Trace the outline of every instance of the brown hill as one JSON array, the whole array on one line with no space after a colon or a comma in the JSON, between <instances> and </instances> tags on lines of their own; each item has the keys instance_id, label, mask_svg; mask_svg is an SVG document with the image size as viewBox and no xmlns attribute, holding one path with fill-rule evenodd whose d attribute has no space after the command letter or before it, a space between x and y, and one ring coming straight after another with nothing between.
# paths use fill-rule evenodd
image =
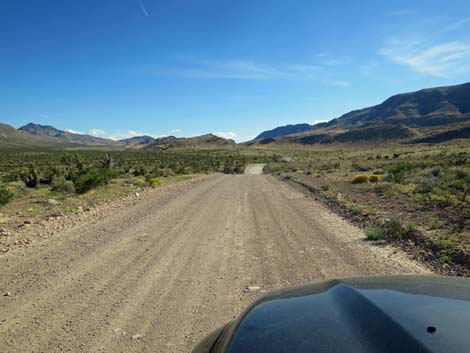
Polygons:
<instances>
[{"instance_id":1,"label":"brown hill","mask_svg":"<svg viewBox=\"0 0 470 353\"><path fill-rule=\"evenodd\" d=\"M206 134L204 135L187 138L179 138L171 136L155 139L156 140L145 147L148 148L159 149L178 148L219 148L236 147L236 142L230 139L225 139L217 136L213 134Z\"/></svg>"},{"instance_id":2,"label":"brown hill","mask_svg":"<svg viewBox=\"0 0 470 353\"><path fill-rule=\"evenodd\" d=\"M65 141L53 137L32 135L24 131L18 130L11 126L6 124L0 123L0 148L3 150L27 150L38 149L61 148L71 145L63 142Z\"/></svg>"}]
</instances>

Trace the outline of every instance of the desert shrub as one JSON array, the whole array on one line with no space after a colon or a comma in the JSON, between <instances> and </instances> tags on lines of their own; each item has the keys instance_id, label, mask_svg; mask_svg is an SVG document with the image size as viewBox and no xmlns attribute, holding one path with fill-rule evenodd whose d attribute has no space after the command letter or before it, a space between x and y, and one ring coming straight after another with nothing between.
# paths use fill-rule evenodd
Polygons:
<instances>
[{"instance_id":1,"label":"desert shrub","mask_svg":"<svg viewBox=\"0 0 470 353\"><path fill-rule=\"evenodd\" d=\"M74 193L76 192L74 183L70 180L66 180L63 176L54 180L52 184L51 190L53 191L57 191L69 193Z\"/></svg>"},{"instance_id":2,"label":"desert shrub","mask_svg":"<svg viewBox=\"0 0 470 353\"><path fill-rule=\"evenodd\" d=\"M432 176L439 178L443 176L444 176L444 171L442 167L440 166L436 166L432 168L431 171Z\"/></svg>"},{"instance_id":3,"label":"desert shrub","mask_svg":"<svg viewBox=\"0 0 470 353\"><path fill-rule=\"evenodd\" d=\"M443 235L438 235L436 239L434 240L433 244L436 250L443 251L441 250L446 250L451 248L451 244L447 236Z\"/></svg>"},{"instance_id":4,"label":"desert shrub","mask_svg":"<svg viewBox=\"0 0 470 353\"><path fill-rule=\"evenodd\" d=\"M170 177L175 175L174 171L170 168L164 168L161 172L161 176L166 177Z\"/></svg>"},{"instance_id":5,"label":"desert shrub","mask_svg":"<svg viewBox=\"0 0 470 353\"><path fill-rule=\"evenodd\" d=\"M408 238L413 236L417 232L417 228L416 225L412 224L407 224L404 228L402 233L402 237L404 238Z\"/></svg>"},{"instance_id":6,"label":"desert shrub","mask_svg":"<svg viewBox=\"0 0 470 353\"><path fill-rule=\"evenodd\" d=\"M438 184L439 186L439 181L437 178L430 175L424 175L418 179L416 187L416 192L421 193L430 193Z\"/></svg>"},{"instance_id":7,"label":"desert shrub","mask_svg":"<svg viewBox=\"0 0 470 353\"><path fill-rule=\"evenodd\" d=\"M156 177L157 178L153 178L149 180L149 186L154 188L160 186L161 184L161 182L160 178Z\"/></svg>"},{"instance_id":8,"label":"desert shrub","mask_svg":"<svg viewBox=\"0 0 470 353\"><path fill-rule=\"evenodd\" d=\"M365 171L369 171L370 169L367 165L355 164L352 166L356 169L355 170L364 172Z\"/></svg>"},{"instance_id":9,"label":"desert shrub","mask_svg":"<svg viewBox=\"0 0 470 353\"><path fill-rule=\"evenodd\" d=\"M14 193L9 190L3 186L0 185L0 206L4 205L13 200L14 196L15 196Z\"/></svg>"},{"instance_id":10,"label":"desert shrub","mask_svg":"<svg viewBox=\"0 0 470 353\"><path fill-rule=\"evenodd\" d=\"M468 173L462 170L457 170L456 173L456 180L455 180L448 186L451 188L452 192L461 202L465 202L467 198L470 194L470 173Z\"/></svg>"},{"instance_id":11,"label":"desert shrub","mask_svg":"<svg viewBox=\"0 0 470 353\"><path fill-rule=\"evenodd\" d=\"M378 182L382 180L380 179L382 179L380 175L373 174L369 176L369 181L373 183L377 183Z\"/></svg>"},{"instance_id":12,"label":"desert shrub","mask_svg":"<svg viewBox=\"0 0 470 353\"><path fill-rule=\"evenodd\" d=\"M378 226L372 223L370 223L366 225L364 229L364 233L367 239L370 240L380 240L384 238L384 233L382 229Z\"/></svg>"},{"instance_id":13,"label":"desert shrub","mask_svg":"<svg viewBox=\"0 0 470 353\"><path fill-rule=\"evenodd\" d=\"M143 187L148 185L148 183L146 179L144 178L137 178L133 180L133 185L137 187Z\"/></svg>"},{"instance_id":14,"label":"desert shrub","mask_svg":"<svg viewBox=\"0 0 470 353\"><path fill-rule=\"evenodd\" d=\"M84 173L79 175L74 181L75 188L77 193L82 194L99 186L107 184L113 177L117 176L117 172L110 168L101 168L91 167L84 172Z\"/></svg>"},{"instance_id":15,"label":"desert shrub","mask_svg":"<svg viewBox=\"0 0 470 353\"><path fill-rule=\"evenodd\" d=\"M352 181L352 184L358 184L365 183L369 181L369 175L365 174L361 174L356 176L355 176Z\"/></svg>"},{"instance_id":16,"label":"desert shrub","mask_svg":"<svg viewBox=\"0 0 470 353\"><path fill-rule=\"evenodd\" d=\"M7 183L10 182L14 182L18 180L18 175L15 173L10 173L2 176L1 179L2 181Z\"/></svg>"},{"instance_id":17,"label":"desert shrub","mask_svg":"<svg viewBox=\"0 0 470 353\"><path fill-rule=\"evenodd\" d=\"M396 238L401 238L402 226L402 225L401 221L398 215L392 215L389 221L386 222L385 226L389 235Z\"/></svg>"},{"instance_id":18,"label":"desert shrub","mask_svg":"<svg viewBox=\"0 0 470 353\"><path fill-rule=\"evenodd\" d=\"M398 183L402 183L405 180L406 174L409 168L406 164L396 164L398 165L393 165L388 167L387 169L388 175L388 179L392 182Z\"/></svg>"},{"instance_id":19,"label":"desert shrub","mask_svg":"<svg viewBox=\"0 0 470 353\"><path fill-rule=\"evenodd\" d=\"M388 235L394 238L402 239L406 239L412 237L417 231L417 227L413 224L408 224L404 226L403 225L398 215L393 215L390 219L385 225L386 231Z\"/></svg>"}]
</instances>

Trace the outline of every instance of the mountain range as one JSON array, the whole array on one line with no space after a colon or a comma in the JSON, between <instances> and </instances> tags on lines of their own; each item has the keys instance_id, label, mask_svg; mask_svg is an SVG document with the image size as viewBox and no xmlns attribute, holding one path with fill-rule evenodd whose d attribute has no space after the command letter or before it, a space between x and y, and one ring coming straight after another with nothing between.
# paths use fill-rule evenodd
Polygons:
<instances>
[{"instance_id":1,"label":"mountain range","mask_svg":"<svg viewBox=\"0 0 470 353\"><path fill-rule=\"evenodd\" d=\"M419 91L395 95L375 106L352 111L330 121L312 125L306 123L282 126L261 133L253 140L242 144L247 146L277 144L315 144L389 142L412 143L439 143L455 139L470 138L470 82L459 85L424 89ZM172 136L157 138L144 135L116 141L89 135L60 130L52 126L30 123L17 129L9 125L0 123L0 148L13 150L22 149L58 149L72 147L87 147L133 149L206 148L231 148L237 145L235 141L222 138L213 134L183 138Z\"/></svg>"},{"instance_id":2,"label":"mountain range","mask_svg":"<svg viewBox=\"0 0 470 353\"><path fill-rule=\"evenodd\" d=\"M84 134L79 134L66 131L60 130L52 126L29 123L17 129L9 125L0 123L0 148L8 150L56 149L75 147L88 147L134 149L144 148L149 149L158 149L163 150L171 148L228 148L236 146L235 141L222 138L213 134L207 134L200 136L185 138L180 138L173 136L159 138L155 138L146 135L133 137L116 141Z\"/></svg>"},{"instance_id":3,"label":"mountain range","mask_svg":"<svg viewBox=\"0 0 470 353\"><path fill-rule=\"evenodd\" d=\"M297 133L290 132L296 127L300 129L306 128L306 124L290 125L263 132L249 144L295 143L304 144L329 143L351 143L377 141L397 141L410 143L435 142L442 142L453 139L470 137L470 82L459 85L424 89L419 91L395 95L389 98L382 103L374 106L350 112L328 122L314 125L309 128Z\"/></svg>"},{"instance_id":4,"label":"mountain range","mask_svg":"<svg viewBox=\"0 0 470 353\"><path fill-rule=\"evenodd\" d=\"M59 141L61 141L65 144L77 145L92 146L115 146L121 143L109 139L101 138L83 134L74 133L57 129L51 126L29 123L21 127L18 130L26 132L32 135L38 136L55 138Z\"/></svg>"}]
</instances>

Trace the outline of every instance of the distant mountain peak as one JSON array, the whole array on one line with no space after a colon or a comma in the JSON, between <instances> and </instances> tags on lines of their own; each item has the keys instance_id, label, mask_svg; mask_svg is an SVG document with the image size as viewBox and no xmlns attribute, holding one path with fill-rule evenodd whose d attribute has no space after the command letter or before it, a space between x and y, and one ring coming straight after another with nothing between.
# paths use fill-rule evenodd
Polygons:
<instances>
[{"instance_id":1,"label":"distant mountain peak","mask_svg":"<svg viewBox=\"0 0 470 353\"><path fill-rule=\"evenodd\" d=\"M268 130L261 133L253 140L258 141L264 140L270 138L276 138L293 134L298 133L304 132L312 129L313 127L312 125L305 123L301 123L297 124L290 124L283 126L277 127L271 130Z\"/></svg>"},{"instance_id":2,"label":"distant mountain peak","mask_svg":"<svg viewBox=\"0 0 470 353\"><path fill-rule=\"evenodd\" d=\"M67 144L90 146L112 146L117 144L116 142L108 139L82 134L73 133L68 131L60 130L52 126L33 123L31 122L23 126L18 129L32 135L46 137L56 138L60 141L62 141Z\"/></svg>"}]
</instances>

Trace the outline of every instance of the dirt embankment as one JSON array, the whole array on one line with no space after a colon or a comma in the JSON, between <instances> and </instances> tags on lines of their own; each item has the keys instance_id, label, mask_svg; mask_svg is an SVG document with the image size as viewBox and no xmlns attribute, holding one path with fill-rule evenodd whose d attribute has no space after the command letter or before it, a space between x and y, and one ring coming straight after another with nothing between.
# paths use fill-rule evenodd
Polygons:
<instances>
[{"instance_id":1,"label":"dirt embankment","mask_svg":"<svg viewBox=\"0 0 470 353\"><path fill-rule=\"evenodd\" d=\"M195 343L210 331L232 319L258 295L264 291L326 278L359 275L411 273L428 273L427 269L407 257L402 251L386 246L372 246L364 241L362 232L301 192L269 175L227 175L211 177L197 183L159 192L125 208L113 209L100 219L95 219L52 237L9 252L0 258L0 352L189 352Z\"/></svg>"}]
</instances>

